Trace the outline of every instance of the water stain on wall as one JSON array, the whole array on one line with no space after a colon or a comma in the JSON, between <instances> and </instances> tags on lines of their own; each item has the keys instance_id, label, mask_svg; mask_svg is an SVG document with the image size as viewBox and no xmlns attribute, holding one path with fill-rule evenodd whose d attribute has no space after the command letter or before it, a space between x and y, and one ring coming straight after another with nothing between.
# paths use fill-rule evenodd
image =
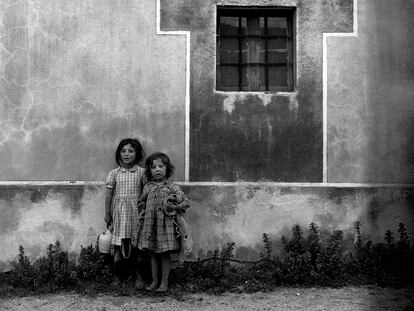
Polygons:
<instances>
[{"instance_id":1,"label":"water stain on wall","mask_svg":"<svg viewBox=\"0 0 414 311\"><path fill-rule=\"evenodd\" d=\"M48 188L45 192L44 188L43 190L37 189L35 189L31 192L30 197L30 201L33 203L37 203L41 202L45 200L48 194Z\"/></svg>"}]
</instances>

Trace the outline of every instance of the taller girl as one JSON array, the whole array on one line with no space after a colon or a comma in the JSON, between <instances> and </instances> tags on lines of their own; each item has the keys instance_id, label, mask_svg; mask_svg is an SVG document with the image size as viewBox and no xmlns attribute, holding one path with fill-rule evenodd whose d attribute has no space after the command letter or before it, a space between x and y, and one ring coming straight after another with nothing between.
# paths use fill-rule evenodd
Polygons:
<instances>
[{"instance_id":1,"label":"taller girl","mask_svg":"<svg viewBox=\"0 0 414 311\"><path fill-rule=\"evenodd\" d=\"M121 282L120 272L122 259L129 257L132 247L137 247L139 216L138 203L145 181L145 170L137 164L144 158L144 152L140 142L136 139L128 138L122 140L119 144L115 154L116 161L119 166L109 172L106 181L106 187L105 208L106 214L104 219L108 226L112 224L113 230L113 235L111 243L114 247L114 272L112 286L118 286Z\"/></svg>"}]
</instances>

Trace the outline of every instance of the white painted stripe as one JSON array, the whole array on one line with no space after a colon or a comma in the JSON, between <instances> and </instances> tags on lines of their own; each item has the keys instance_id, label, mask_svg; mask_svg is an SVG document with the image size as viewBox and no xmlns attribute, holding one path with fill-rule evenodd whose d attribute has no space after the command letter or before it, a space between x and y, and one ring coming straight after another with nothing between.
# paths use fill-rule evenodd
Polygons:
<instances>
[{"instance_id":1,"label":"white painted stripe","mask_svg":"<svg viewBox=\"0 0 414 311\"><path fill-rule=\"evenodd\" d=\"M156 0L156 35L184 35L186 38L186 72L185 70L186 77L185 82L186 86L185 87L185 152L184 150L185 155L184 159L185 163L184 174L185 181L188 182L189 180L190 154L189 152L190 148L190 31L161 31L160 28L161 9L160 4L160 0Z\"/></svg>"},{"instance_id":2,"label":"white painted stripe","mask_svg":"<svg viewBox=\"0 0 414 311\"><path fill-rule=\"evenodd\" d=\"M0 186L67 186L89 186L87 185L96 186L105 185L105 181L36 181L32 180L34 181L0 181Z\"/></svg>"},{"instance_id":3,"label":"white painted stripe","mask_svg":"<svg viewBox=\"0 0 414 311\"><path fill-rule=\"evenodd\" d=\"M221 187L236 186L259 187L287 187L326 188L414 188L414 184L407 184L385 183L318 183L282 182L179 182L175 182L180 185L187 186L214 186Z\"/></svg>"},{"instance_id":4,"label":"white painted stripe","mask_svg":"<svg viewBox=\"0 0 414 311\"><path fill-rule=\"evenodd\" d=\"M327 116L328 112L327 97L327 73L328 75L327 66L327 37L358 37L358 0L353 0L353 33L323 33L323 183L328 183L328 161L327 150L328 130L327 125L328 121Z\"/></svg>"},{"instance_id":5,"label":"white painted stripe","mask_svg":"<svg viewBox=\"0 0 414 311\"><path fill-rule=\"evenodd\" d=\"M194 187L198 186L219 187L235 187L239 186L244 187L292 187L315 188L414 188L414 184L381 183L320 183L280 182L197 182L175 181L178 185ZM105 181L0 181L0 187L7 186L62 186L105 186Z\"/></svg>"}]
</instances>

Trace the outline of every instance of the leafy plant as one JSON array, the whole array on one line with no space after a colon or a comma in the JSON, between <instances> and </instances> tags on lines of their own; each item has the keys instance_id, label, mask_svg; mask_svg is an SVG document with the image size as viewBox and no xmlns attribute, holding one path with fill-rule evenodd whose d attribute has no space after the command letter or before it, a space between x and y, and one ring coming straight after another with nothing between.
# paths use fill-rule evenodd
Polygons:
<instances>
[{"instance_id":1,"label":"leafy plant","mask_svg":"<svg viewBox=\"0 0 414 311\"><path fill-rule=\"evenodd\" d=\"M270 290L281 284L287 285L338 286L353 284L408 285L413 284L414 278L414 249L406 227L401 223L398 227L399 238L396 242L391 231L387 230L384 236L385 243L374 243L369 240L365 242L361 234L361 222L354 223L355 234L353 250L344 251L344 233L339 229L324 237L316 223L310 223L307 237L299 225L293 225L290 236L281 236L282 246L280 258L273 256L271 238L269 234L263 233L262 238L264 250L257 261L242 262L234 258L235 242L225 244L222 249L207 252L210 257L186 263L171 272L171 282L175 293L180 290L195 292L200 291L218 293L225 291L253 292ZM37 259L32 263L26 255L23 246L19 246L19 255L13 263L11 272L0 274L0 291L11 293L17 288L32 291L53 291L57 289L75 289L81 291L92 288L104 291L112 275L110 256L100 254L96 246L82 247L77 261L71 260L67 252L61 249L60 242L48 245L45 255ZM123 292L134 293L132 288L128 291L128 287L123 287Z\"/></svg>"}]
</instances>

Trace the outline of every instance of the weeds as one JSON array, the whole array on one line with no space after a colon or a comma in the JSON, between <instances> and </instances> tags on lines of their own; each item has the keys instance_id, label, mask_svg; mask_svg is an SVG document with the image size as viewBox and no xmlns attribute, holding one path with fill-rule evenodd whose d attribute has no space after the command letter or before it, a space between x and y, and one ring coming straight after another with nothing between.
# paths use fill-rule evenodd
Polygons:
<instances>
[{"instance_id":1,"label":"weeds","mask_svg":"<svg viewBox=\"0 0 414 311\"><path fill-rule=\"evenodd\" d=\"M375 284L385 286L401 286L412 285L414 280L414 268L412 264L414 257L414 248L404 224L398 224L399 239L395 241L392 231L387 230L384 237L385 243L364 242L361 233L361 225L358 221L355 225L354 250L344 252L343 232L337 229L329 236L322 239L319 227L311 222L306 236L299 224L294 226L290 237L282 236L281 240L283 248L280 258L273 256L271 237L264 232L262 239L265 252L260 254L260 259L253 262L240 262L234 258L235 242L228 243L220 250L214 250L209 258L199 259L194 262L188 262L172 271L171 282L174 294L181 291L220 293L226 291L251 292L271 290L280 285L321 286L336 286L368 284ZM17 288L28 291L53 291L59 289L72 289L90 292L92 287L102 292L110 281L112 272L110 256L100 254L96 246L81 247L79 258L75 261L69 258L67 251L62 250L60 244L57 242L48 246L45 255L37 259L32 263L26 255L23 246L19 247L19 254L10 272L0 274L1 291L13 294Z\"/></svg>"},{"instance_id":2,"label":"weeds","mask_svg":"<svg viewBox=\"0 0 414 311\"><path fill-rule=\"evenodd\" d=\"M48 244L45 255L37 259L32 264L26 255L23 246L19 246L19 253L17 261L12 262L12 267L11 271L2 274L3 283L12 287L26 289L31 291L48 292L79 287L89 281L108 281L111 274L109 266L104 263L102 256L98 251L96 247L81 248L78 263L69 258L67 251L61 249L60 243L58 241L54 244Z\"/></svg>"}]
</instances>

